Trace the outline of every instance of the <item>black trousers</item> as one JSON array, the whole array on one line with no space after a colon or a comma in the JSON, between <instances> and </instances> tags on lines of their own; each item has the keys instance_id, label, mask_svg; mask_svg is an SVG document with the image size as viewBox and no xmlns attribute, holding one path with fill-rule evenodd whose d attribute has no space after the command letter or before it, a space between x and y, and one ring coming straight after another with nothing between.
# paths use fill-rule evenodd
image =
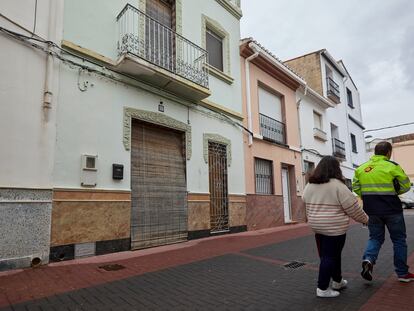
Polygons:
<instances>
[{"instance_id":1,"label":"black trousers","mask_svg":"<svg viewBox=\"0 0 414 311\"><path fill-rule=\"evenodd\" d=\"M320 234L316 234L315 237L318 249L320 259L320 263L318 283L318 288L322 290L326 290L329 286L331 278L336 282L340 282L342 280L341 261L341 255L345 242L346 238L346 234L338 236L328 236Z\"/></svg>"}]
</instances>

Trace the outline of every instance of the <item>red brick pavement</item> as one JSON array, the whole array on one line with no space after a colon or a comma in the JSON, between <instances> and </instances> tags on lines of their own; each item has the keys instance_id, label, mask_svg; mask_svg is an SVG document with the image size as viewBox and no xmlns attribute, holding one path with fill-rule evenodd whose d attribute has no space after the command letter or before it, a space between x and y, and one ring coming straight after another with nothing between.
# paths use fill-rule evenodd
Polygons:
<instances>
[{"instance_id":1,"label":"red brick pavement","mask_svg":"<svg viewBox=\"0 0 414 311\"><path fill-rule=\"evenodd\" d=\"M0 273L0 307L63 293L74 290L97 285L129 277L201 260L265 245L277 243L311 234L311 230L304 224L268 229L214 237L150 249L138 251L113 254L52 264L35 269L27 269ZM110 272L99 269L99 266L111 263L123 265L125 269Z\"/></svg>"},{"instance_id":2,"label":"red brick pavement","mask_svg":"<svg viewBox=\"0 0 414 311\"><path fill-rule=\"evenodd\" d=\"M408 283L399 283L395 275L394 275L387 279L387 280L382 286L367 302L359 311L384 311L407 310L414 310L414 282ZM414 253L408 258L408 262L411 267L412 272L414 269Z\"/></svg>"}]
</instances>

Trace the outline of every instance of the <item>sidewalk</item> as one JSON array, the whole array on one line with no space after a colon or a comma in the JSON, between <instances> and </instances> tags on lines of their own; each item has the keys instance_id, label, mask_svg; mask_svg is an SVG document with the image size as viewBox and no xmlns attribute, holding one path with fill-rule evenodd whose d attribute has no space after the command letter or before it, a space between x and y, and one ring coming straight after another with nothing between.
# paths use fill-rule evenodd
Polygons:
<instances>
[{"instance_id":1,"label":"sidewalk","mask_svg":"<svg viewBox=\"0 0 414 311\"><path fill-rule=\"evenodd\" d=\"M338 299L324 300L315 298L315 285L318 267L318 261L312 233L306 225L293 225L285 227L215 237L145 250L121 253L59 263L39 268L0 273L0 306L8 310L284 310L394 310L398 308L409 310L414 301L414 284L399 284L393 274L392 261L392 248L388 240L385 244L375 269L375 281L367 284L359 277L360 259L368 232L359 225L353 226L349 233L343 257L344 276L350 281L350 286ZM414 240L414 216L406 216L410 255L413 250ZM283 265L292 261L299 261L307 264L299 269L287 269ZM117 264L121 270L109 271L99 268L109 264ZM414 256L410 256L410 263L414 268Z\"/></svg>"},{"instance_id":2,"label":"sidewalk","mask_svg":"<svg viewBox=\"0 0 414 311\"><path fill-rule=\"evenodd\" d=\"M225 235L144 250L112 254L51 264L35 269L16 270L7 272L0 272L0 307L7 305L41 298L52 295L109 282L167 268L181 265L254 247L287 240L310 234L309 228L303 224L284 227L254 231L230 235ZM126 267L122 270L106 272L98 267L108 264L118 264Z\"/></svg>"}]
</instances>

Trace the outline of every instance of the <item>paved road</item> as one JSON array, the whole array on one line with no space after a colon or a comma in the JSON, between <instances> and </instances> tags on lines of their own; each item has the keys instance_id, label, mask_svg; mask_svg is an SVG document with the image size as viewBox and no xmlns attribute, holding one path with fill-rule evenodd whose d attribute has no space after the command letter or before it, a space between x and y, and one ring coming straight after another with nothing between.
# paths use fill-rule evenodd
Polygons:
<instances>
[{"instance_id":1,"label":"paved road","mask_svg":"<svg viewBox=\"0 0 414 311\"><path fill-rule=\"evenodd\" d=\"M375 267L375 280L370 283L364 281L359 277L361 255L367 238L368 230L359 225L354 225L349 232L343 255L343 272L350 283L348 289L344 290L339 298L329 300L315 298L318 261L314 240L312 235L231 253L162 270L129 277L124 279L10 306L2 310L288 310L360 310L389 278L393 277L392 248L388 236ZM406 218L408 233L409 254L414 252L414 211L406 211ZM307 263L299 269L288 269L283 265L292 261ZM410 288L414 294L414 283L401 285Z\"/></svg>"}]
</instances>

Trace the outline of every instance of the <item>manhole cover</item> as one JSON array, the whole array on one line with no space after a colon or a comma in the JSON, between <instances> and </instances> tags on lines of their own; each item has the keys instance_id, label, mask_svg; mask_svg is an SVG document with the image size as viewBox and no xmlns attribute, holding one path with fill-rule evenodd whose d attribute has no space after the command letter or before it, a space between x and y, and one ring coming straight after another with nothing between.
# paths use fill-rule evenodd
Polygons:
<instances>
[{"instance_id":1,"label":"manhole cover","mask_svg":"<svg viewBox=\"0 0 414 311\"><path fill-rule=\"evenodd\" d=\"M120 270L125 269L125 267L121 265L117 264L111 264L107 265L99 266L99 269L102 269L106 271L116 271Z\"/></svg>"},{"instance_id":2,"label":"manhole cover","mask_svg":"<svg viewBox=\"0 0 414 311\"><path fill-rule=\"evenodd\" d=\"M295 270L293 269L297 269L306 265L306 263L296 261L292 261L292 262L287 263L283 265L285 268Z\"/></svg>"}]
</instances>

